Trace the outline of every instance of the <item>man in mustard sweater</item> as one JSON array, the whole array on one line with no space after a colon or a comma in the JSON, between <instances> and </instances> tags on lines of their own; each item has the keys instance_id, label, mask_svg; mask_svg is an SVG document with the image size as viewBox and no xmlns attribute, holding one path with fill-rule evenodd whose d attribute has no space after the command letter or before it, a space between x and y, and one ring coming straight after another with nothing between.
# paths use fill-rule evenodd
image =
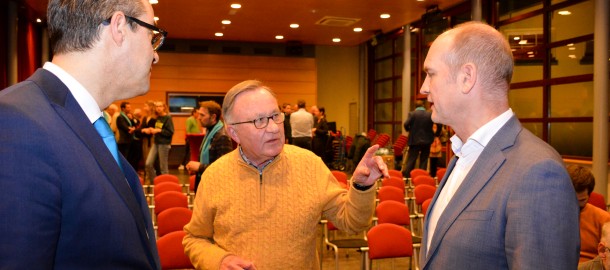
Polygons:
<instances>
[{"instance_id":1,"label":"man in mustard sweater","mask_svg":"<svg viewBox=\"0 0 610 270\"><path fill-rule=\"evenodd\" d=\"M369 225L374 209L375 189L371 188L379 177L389 177L386 166L382 159L374 154L378 147L374 146L369 149L354 172L350 190L343 189L319 157L309 151L290 145L285 145L283 126L284 116L279 110L276 99L272 91L258 81L245 81L233 87L226 95L222 106L229 136L240 145L237 149L223 156L209 166L203 174L199 188L205 196L196 196L192 220L184 228L186 235L183 241L186 254L197 269L318 269L316 246L316 228L320 218L325 217L343 231L354 233L365 230Z\"/></svg>"}]
</instances>

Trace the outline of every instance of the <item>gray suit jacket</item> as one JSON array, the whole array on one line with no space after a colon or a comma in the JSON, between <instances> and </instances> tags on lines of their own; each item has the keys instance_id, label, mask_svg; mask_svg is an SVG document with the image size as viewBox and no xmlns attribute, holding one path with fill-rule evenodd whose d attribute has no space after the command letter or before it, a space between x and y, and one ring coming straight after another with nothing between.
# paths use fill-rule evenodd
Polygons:
<instances>
[{"instance_id":1,"label":"gray suit jacket","mask_svg":"<svg viewBox=\"0 0 610 270\"><path fill-rule=\"evenodd\" d=\"M489 142L440 217L428 253L426 244L428 221L425 222L420 260L421 269L576 269L578 263L580 246L579 227L579 209L574 189L560 157L554 149L521 126L516 117L512 117ZM432 210L445 181L442 181L428 209ZM448 168L449 172L453 169L457 160L454 156Z\"/></svg>"}]
</instances>

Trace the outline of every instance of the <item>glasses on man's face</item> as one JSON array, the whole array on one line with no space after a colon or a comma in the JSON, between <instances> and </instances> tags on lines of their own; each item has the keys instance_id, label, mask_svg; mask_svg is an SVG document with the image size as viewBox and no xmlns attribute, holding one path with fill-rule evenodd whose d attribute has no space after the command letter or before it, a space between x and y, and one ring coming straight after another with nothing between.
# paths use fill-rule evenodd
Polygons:
<instances>
[{"instance_id":1,"label":"glasses on man's face","mask_svg":"<svg viewBox=\"0 0 610 270\"><path fill-rule=\"evenodd\" d=\"M168 33L168 32L155 26L142 21L136 18L129 16L125 16L125 17L139 25L143 27L147 28L152 31L153 35L151 42L152 44L153 50L156 51L162 46L165 39ZM110 22L111 18L109 18L101 23L105 24L103 25L108 25Z\"/></svg>"},{"instance_id":2,"label":"glasses on man's face","mask_svg":"<svg viewBox=\"0 0 610 270\"><path fill-rule=\"evenodd\" d=\"M283 113L275 113L270 116L262 117L253 120L234 123L229 124L234 125L248 123L252 123L258 129L263 129L267 127L269 122L269 119L271 119L277 124L283 123L285 119L285 117Z\"/></svg>"}]
</instances>

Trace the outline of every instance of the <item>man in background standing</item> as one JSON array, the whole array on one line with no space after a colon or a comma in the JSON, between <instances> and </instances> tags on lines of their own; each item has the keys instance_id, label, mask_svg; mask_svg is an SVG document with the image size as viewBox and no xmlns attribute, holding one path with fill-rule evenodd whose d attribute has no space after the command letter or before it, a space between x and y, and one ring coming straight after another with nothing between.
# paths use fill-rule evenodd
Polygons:
<instances>
[{"instance_id":1,"label":"man in background standing","mask_svg":"<svg viewBox=\"0 0 610 270\"><path fill-rule=\"evenodd\" d=\"M201 103L198 111L200 124L206 129L206 134L201 145L199 162L195 161L191 161L187 163L186 168L190 173L196 173L195 184L194 190L197 192L200 180L202 174L209 165L225 154L233 150L232 142L225 129L223 121L221 119L222 114L220 105L214 101L206 101Z\"/></svg>"},{"instance_id":2,"label":"man in background standing","mask_svg":"<svg viewBox=\"0 0 610 270\"><path fill-rule=\"evenodd\" d=\"M297 103L298 110L291 114L290 121L290 125L292 129L292 134L293 144L300 147L308 150L312 150L312 129L314 125L314 120L312 114L306 111L306 104L304 100L299 100Z\"/></svg>"},{"instance_id":3,"label":"man in background standing","mask_svg":"<svg viewBox=\"0 0 610 270\"><path fill-rule=\"evenodd\" d=\"M119 151L123 154L132 165L133 163L133 158L130 153L131 147L133 140L133 134L135 130L135 127L128 115L132 114L131 113L131 103L123 101L120 105L121 111L119 115L116 120L118 122L116 123L118 134L119 134L117 142Z\"/></svg>"},{"instance_id":4,"label":"man in background standing","mask_svg":"<svg viewBox=\"0 0 610 270\"><path fill-rule=\"evenodd\" d=\"M431 118L431 112L425 110L424 103L422 100L416 100L416 109L408 114L409 115L403 126L406 131L409 132L408 137L408 146L409 146L405 168L402 173L406 177L410 177L410 172L414 168L418 158L419 158L419 168L427 171L428 160L430 152L430 147L434 139L433 126L433 122Z\"/></svg>"},{"instance_id":5,"label":"man in background standing","mask_svg":"<svg viewBox=\"0 0 610 270\"><path fill-rule=\"evenodd\" d=\"M292 144L292 131L290 123L290 118L292 111L292 106L288 103L284 103L282 106L282 110L285 116L284 126L284 130L286 142L288 144Z\"/></svg>"}]
</instances>

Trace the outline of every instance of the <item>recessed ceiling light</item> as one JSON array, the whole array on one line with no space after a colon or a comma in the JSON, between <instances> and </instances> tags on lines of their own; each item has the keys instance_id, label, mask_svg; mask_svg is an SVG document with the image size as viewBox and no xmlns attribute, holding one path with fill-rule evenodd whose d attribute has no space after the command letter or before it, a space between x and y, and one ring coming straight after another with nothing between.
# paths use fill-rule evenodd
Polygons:
<instances>
[{"instance_id":1,"label":"recessed ceiling light","mask_svg":"<svg viewBox=\"0 0 610 270\"><path fill-rule=\"evenodd\" d=\"M558 11L558 14L561 15L571 15L571 12L567 10L561 10L563 11Z\"/></svg>"},{"instance_id":2,"label":"recessed ceiling light","mask_svg":"<svg viewBox=\"0 0 610 270\"><path fill-rule=\"evenodd\" d=\"M567 49L571 50L575 50L577 48L573 47L570 47Z\"/></svg>"},{"instance_id":3,"label":"recessed ceiling light","mask_svg":"<svg viewBox=\"0 0 610 270\"><path fill-rule=\"evenodd\" d=\"M520 40L520 37L517 36L517 37L512 38L515 40Z\"/></svg>"},{"instance_id":4,"label":"recessed ceiling light","mask_svg":"<svg viewBox=\"0 0 610 270\"><path fill-rule=\"evenodd\" d=\"M528 51L527 54L534 54L534 52L532 51Z\"/></svg>"},{"instance_id":5,"label":"recessed ceiling light","mask_svg":"<svg viewBox=\"0 0 610 270\"><path fill-rule=\"evenodd\" d=\"M339 38L333 38L332 41L336 43L342 42L341 41L341 39Z\"/></svg>"},{"instance_id":6,"label":"recessed ceiling light","mask_svg":"<svg viewBox=\"0 0 610 270\"><path fill-rule=\"evenodd\" d=\"M220 32L216 32L215 35L215 36L220 37L222 37L224 34Z\"/></svg>"},{"instance_id":7,"label":"recessed ceiling light","mask_svg":"<svg viewBox=\"0 0 610 270\"><path fill-rule=\"evenodd\" d=\"M569 58L575 59L576 57L576 55L568 55Z\"/></svg>"},{"instance_id":8,"label":"recessed ceiling light","mask_svg":"<svg viewBox=\"0 0 610 270\"><path fill-rule=\"evenodd\" d=\"M293 23L294 24L290 24L290 28L294 28L293 29L299 28L299 24Z\"/></svg>"},{"instance_id":9,"label":"recessed ceiling light","mask_svg":"<svg viewBox=\"0 0 610 270\"><path fill-rule=\"evenodd\" d=\"M568 47L574 46L574 44L572 43L567 44Z\"/></svg>"},{"instance_id":10,"label":"recessed ceiling light","mask_svg":"<svg viewBox=\"0 0 610 270\"><path fill-rule=\"evenodd\" d=\"M352 30L355 32L362 32L363 29L359 27L357 27Z\"/></svg>"},{"instance_id":11,"label":"recessed ceiling light","mask_svg":"<svg viewBox=\"0 0 610 270\"><path fill-rule=\"evenodd\" d=\"M527 40L521 40L521 42L520 40L518 44L523 45L527 44Z\"/></svg>"},{"instance_id":12,"label":"recessed ceiling light","mask_svg":"<svg viewBox=\"0 0 610 270\"><path fill-rule=\"evenodd\" d=\"M156 17L155 15L154 20L155 22L159 20L159 17Z\"/></svg>"},{"instance_id":13,"label":"recessed ceiling light","mask_svg":"<svg viewBox=\"0 0 610 270\"><path fill-rule=\"evenodd\" d=\"M231 24L231 21L229 20L222 20L221 23L225 25L227 25Z\"/></svg>"},{"instance_id":14,"label":"recessed ceiling light","mask_svg":"<svg viewBox=\"0 0 610 270\"><path fill-rule=\"evenodd\" d=\"M533 58L534 56L535 55L532 54L528 55L528 57Z\"/></svg>"},{"instance_id":15,"label":"recessed ceiling light","mask_svg":"<svg viewBox=\"0 0 610 270\"><path fill-rule=\"evenodd\" d=\"M158 0L149 0L149 3L152 4L158 4Z\"/></svg>"},{"instance_id":16,"label":"recessed ceiling light","mask_svg":"<svg viewBox=\"0 0 610 270\"><path fill-rule=\"evenodd\" d=\"M235 3L233 4L231 4L231 8L236 9L237 9L241 8L241 4Z\"/></svg>"},{"instance_id":17,"label":"recessed ceiling light","mask_svg":"<svg viewBox=\"0 0 610 270\"><path fill-rule=\"evenodd\" d=\"M385 19L390 18L390 14L384 13L385 14L382 14L381 13L380 18Z\"/></svg>"},{"instance_id":18,"label":"recessed ceiling light","mask_svg":"<svg viewBox=\"0 0 610 270\"><path fill-rule=\"evenodd\" d=\"M275 38L276 39L280 40L285 38L283 37L285 36L280 35L276 35Z\"/></svg>"},{"instance_id":19,"label":"recessed ceiling light","mask_svg":"<svg viewBox=\"0 0 610 270\"><path fill-rule=\"evenodd\" d=\"M36 21L37 23L41 23L43 21L39 18L37 18Z\"/></svg>"}]
</instances>

